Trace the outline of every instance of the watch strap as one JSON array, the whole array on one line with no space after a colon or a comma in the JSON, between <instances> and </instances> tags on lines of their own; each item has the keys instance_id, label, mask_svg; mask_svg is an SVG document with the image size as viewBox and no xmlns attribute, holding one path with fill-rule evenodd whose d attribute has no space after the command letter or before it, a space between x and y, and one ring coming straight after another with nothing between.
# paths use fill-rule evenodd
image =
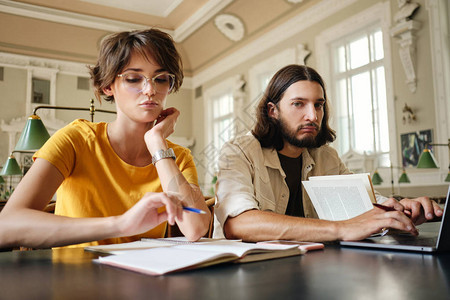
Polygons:
<instances>
[{"instance_id":1,"label":"watch strap","mask_svg":"<svg viewBox=\"0 0 450 300\"><path fill-rule=\"evenodd\" d=\"M154 155L152 155L152 164L155 165L159 160L167 158L172 158L174 161L176 158L176 156L172 148L168 148L167 150L160 150L156 151Z\"/></svg>"}]
</instances>

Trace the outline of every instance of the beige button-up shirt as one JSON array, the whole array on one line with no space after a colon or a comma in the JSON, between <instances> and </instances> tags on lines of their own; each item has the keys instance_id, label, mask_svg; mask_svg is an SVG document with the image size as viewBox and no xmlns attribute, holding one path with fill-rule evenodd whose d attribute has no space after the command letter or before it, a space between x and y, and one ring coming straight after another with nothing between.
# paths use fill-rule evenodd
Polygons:
<instances>
[{"instance_id":1,"label":"beige button-up shirt","mask_svg":"<svg viewBox=\"0 0 450 300\"><path fill-rule=\"evenodd\" d=\"M215 225L214 236L221 238L223 225L228 217L234 217L248 210L256 209L270 211L281 214L285 214L289 198L289 190L285 180L286 175L281 166L276 149L262 148L259 141L250 133L227 142L223 147L219 159L219 171L216 186ZM337 151L327 144L319 148L304 149L302 153L303 164L300 176L302 181L306 181L309 177L314 176L352 174L339 157ZM318 218L317 214L307 193L302 188L302 198L305 217L310 218Z\"/></svg>"}]
</instances>

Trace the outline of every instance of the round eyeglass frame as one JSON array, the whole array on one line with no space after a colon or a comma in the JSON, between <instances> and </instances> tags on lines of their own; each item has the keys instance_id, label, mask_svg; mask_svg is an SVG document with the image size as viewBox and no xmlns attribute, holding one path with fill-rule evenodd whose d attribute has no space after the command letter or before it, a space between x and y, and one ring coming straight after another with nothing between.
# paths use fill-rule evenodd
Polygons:
<instances>
[{"instance_id":1,"label":"round eyeglass frame","mask_svg":"<svg viewBox=\"0 0 450 300\"><path fill-rule=\"evenodd\" d=\"M125 79L125 76L130 75L137 75L141 76L145 79L143 88L139 90L137 90L126 85L126 83L124 80L122 83L126 88L135 92L138 93L142 92L147 86L150 81L154 90L159 93L167 93L167 94L171 92L175 84L175 76L174 74L166 73L162 73L158 74L151 78L149 78L143 74L131 72L132 73L125 73L119 74L116 76ZM159 91L157 88L157 84L155 83L155 79L161 75L168 76L172 78L172 83L167 91Z\"/></svg>"}]
</instances>

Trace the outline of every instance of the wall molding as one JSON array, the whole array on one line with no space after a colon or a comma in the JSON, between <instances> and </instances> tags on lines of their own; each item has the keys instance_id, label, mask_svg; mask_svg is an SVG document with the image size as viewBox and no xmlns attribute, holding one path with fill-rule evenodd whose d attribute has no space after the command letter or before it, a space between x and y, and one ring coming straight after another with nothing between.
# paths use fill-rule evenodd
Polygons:
<instances>
[{"instance_id":1,"label":"wall molding","mask_svg":"<svg viewBox=\"0 0 450 300\"><path fill-rule=\"evenodd\" d=\"M311 7L264 35L221 60L193 76L194 88L203 84L212 78L218 77L225 72L230 70L251 59L259 54L288 39L309 27L325 19L331 15L339 11L356 2L358 0L330 0L323 1Z\"/></svg>"},{"instance_id":2,"label":"wall molding","mask_svg":"<svg viewBox=\"0 0 450 300\"><path fill-rule=\"evenodd\" d=\"M53 22L87 28L100 30L111 31L109 32L124 31L134 29L143 29L148 27L141 24L138 24L97 17L76 13L50 8L24 3L14 1L0 0L0 12L7 13L32 18ZM165 31L169 34L174 32L168 31L170 32Z\"/></svg>"},{"instance_id":3,"label":"wall molding","mask_svg":"<svg viewBox=\"0 0 450 300\"><path fill-rule=\"evenodd\" d=\"M30 56L0 52L0 66L15 68L27 69L32 68L37 68L57 70L61 74L71 75L83 77L89 77L88 69L86 64L60 60L42 58Z\"/></svg>"},{"instance_id":4,"label":"wall molding","mask_svg":"<svg viewBox=\"0 0 450 300\"><path fill-rule=\"evenodd\" d=\"M176 42L182 42L194 32L198 29L224 8L235 0L209 0L204 6L195 13L187 20L182 24L174 30L173 37Z\"/></svg>"},{"instance_id":5,"label":"wall molding","mask_svg":"<svg viewBox=\"0 0 450 300\"><path fill-rule=\"evenodd\" d=\"M89 72L87 67L88 65L84 63L79 63L67 61L51 59L42 58L30 56L0 52L0 66L23 69L29 70L30 68L34 69L51 70L57 71L58 74L70 75L75 76L81 77L90 78ZM184 77L183 82L182 89L193 89L192 77Z\"/></svg>"},{"instance_id":6,"label":"wall molding","mask_svg":"<svg viewBox=\"0 0 450 300\"><path fill-rule=\"evenodd\" d=\"M150 25L146 25L120 21L76 13L24 3L14 1L0 0L0 12L7 13L32 18L64 24L112 32L127 31L135 29L145 29L150 27ZM174 30L158 27L161 30L171 35L175 42L181 42L188 37L208 21L221 10L235 0L209 0L206 4L182 24Z\"/></svg>"},{"instance_id":7,"label":"wall molding","mask_svg":"<svg viewBox=\"0 0 450 300\"><path fill-rule=\"evenodd\" d=\"M417 88L416 65L416 42L417 38L415 34L421 27L421 23L412 19L415 12L420 6L419 4L408 1L398 1L398 12L395 14L394 19L396 23L391 29L391 36L394 37L399 45L398 53L403 66L406 78L406 83L409 89L414 94Z\"/></svg>"}]
</instances>

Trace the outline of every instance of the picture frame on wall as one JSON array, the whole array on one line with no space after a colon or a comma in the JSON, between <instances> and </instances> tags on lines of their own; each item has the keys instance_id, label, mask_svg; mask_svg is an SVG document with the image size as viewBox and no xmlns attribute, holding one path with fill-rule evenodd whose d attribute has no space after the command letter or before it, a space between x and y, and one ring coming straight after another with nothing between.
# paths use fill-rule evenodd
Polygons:
<instances>
[{"instance_id":1,"label":"picture frame on wall","mask_svg":"<svg viewBox=\"0 0 450 300\"><path fill-rule=\"evenodd\" d=\"M401 135L401 143L402 159L402 163L403 167L416 167L421 153L426 148L427 144L432 143L432 130L430 129L420 131L402 134Z\"/></svg>"}]
</instances>

